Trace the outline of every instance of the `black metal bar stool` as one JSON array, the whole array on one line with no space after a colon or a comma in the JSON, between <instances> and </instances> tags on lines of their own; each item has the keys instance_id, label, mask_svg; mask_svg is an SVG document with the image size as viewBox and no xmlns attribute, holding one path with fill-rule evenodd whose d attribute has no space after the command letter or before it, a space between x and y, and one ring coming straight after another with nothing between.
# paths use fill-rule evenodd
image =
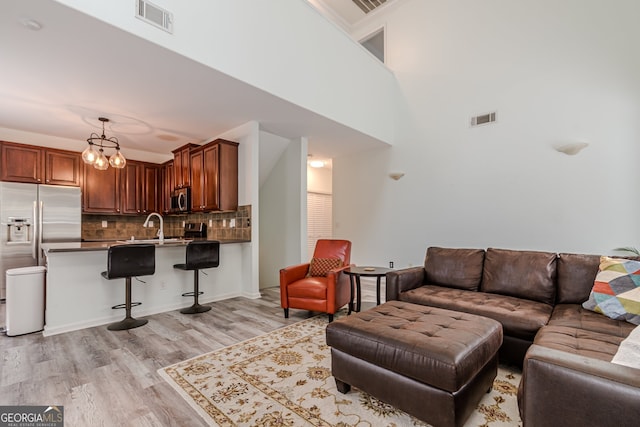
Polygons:
<instances>
[{"instance_id":1,"label":"black metal bar stool","mask_svg":"<svg viewBox=\"0 0 640 427\"><path fill-rule=\"evenodd\" d=\"M178 269L194 271L194 292L183 293L182 296L194 296L194 301L193 305L179 311L184 314L192 314L205 312L210 310L211 306L204 306L199 304L198 300L198 296L202 294L199 290L199 269L214 268L219 266L219 255L220 241L194 241L188 243L186 249L186 263L182 264L175 264L173 267Z\"/></svg>"},{"instance_id":2,"label":"black metal bar stool","mask_svg":"<svg viewBox=\"0 0 640 427\"><path fill-rule=\"evenodd\" d=\"M136 319L131 317L131 308L140 305L142 302L131 302L131 278L137 276L153 275L155 272L155 245L151 244L126 244L120 245L110 246L108 250L108 259L107 270L101 273L103 277L109 280L120 278L125 278L125 303L113 306L112 309L126 308L126 317L121 321L108 325L108 330L125 330L135 328L145 324L149 321L145 319Z\"/></svg>"}]
</instances>

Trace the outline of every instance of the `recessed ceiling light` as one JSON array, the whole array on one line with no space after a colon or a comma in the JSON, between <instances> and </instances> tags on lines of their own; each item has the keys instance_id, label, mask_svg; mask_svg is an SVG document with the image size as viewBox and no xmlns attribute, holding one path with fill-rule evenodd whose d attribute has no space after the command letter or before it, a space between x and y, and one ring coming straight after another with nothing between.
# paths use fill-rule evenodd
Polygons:
<instances>
[{"instance_id":1,"label":"recessed ceiling light","mask_svg":"<svg viewBox=\"0 0 640 427\"><path fill-rule=\"evenodd\" d=\"M42 28L42 24L35 20L26 18L19 21L25 27L29 29L34 31L38 31Z\"/></svg>"},{"instance_id":2,"label":"recessed ceiling light","mask_svg":"<svg viewBox=\"0 0 640 427\"><path fill-rule=\"evenodd\" d=\"M309 166L316 168L320 168L324 167L324 161L318 160L313 160L309 162Z\"/></svg>"}]
</instances>

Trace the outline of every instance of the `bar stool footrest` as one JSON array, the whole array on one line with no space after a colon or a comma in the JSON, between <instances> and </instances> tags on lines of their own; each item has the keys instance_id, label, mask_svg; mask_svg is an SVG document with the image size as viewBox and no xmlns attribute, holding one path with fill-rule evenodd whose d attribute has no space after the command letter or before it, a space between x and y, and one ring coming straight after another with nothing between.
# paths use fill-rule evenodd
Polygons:
<instances>
[{"instance_id":1,"label":"bar stool footrest","mask_svg":"<svg viewBox=\"0 0 640 427\"><path fill-rule=\"evenodd\" d=\"M192 291L191 292L187 292L182 294L183 297L192 297L196 295L196 293ZM204 292L201 291L197 293L198 296L203 294Z\"/></svg>"},{"instance_id":2,"label":"bar stool footrest","mask_svg":"<svg viewBox=\"0 0 640 427\"><path fill-rule=\"evenodd\" d=\"M127 308L127 306L124 302L123 304L119 304L111 307L113 309L120 309ZM143 303L139 302L133 302L132 304L131 302L131 307L135 307L140 305Z\"/></svg>"}]
</instances>

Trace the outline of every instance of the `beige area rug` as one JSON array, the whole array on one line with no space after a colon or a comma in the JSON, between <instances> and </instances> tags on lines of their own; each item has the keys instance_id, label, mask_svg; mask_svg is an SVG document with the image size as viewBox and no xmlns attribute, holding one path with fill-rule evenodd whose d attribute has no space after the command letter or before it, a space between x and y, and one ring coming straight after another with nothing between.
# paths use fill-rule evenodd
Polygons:
<instances>
[{"instance_id":1,"label":"beige area rug","mask_svg":"<svg viewBox=\"0 0 640 427\"><path fill-rule=\"evenodd\" d=\"M331 372L331 354L325 340L326 316L317 316L278 330L162 369L158 371L210 425L273 426L423 426L428 425L355 388L348 394L338 393ZM465 426L520 426L516 400L517 387L521 374L501 365L492 391L484 396L476 410L466 422Z\"/></svg>"}]
</instances>

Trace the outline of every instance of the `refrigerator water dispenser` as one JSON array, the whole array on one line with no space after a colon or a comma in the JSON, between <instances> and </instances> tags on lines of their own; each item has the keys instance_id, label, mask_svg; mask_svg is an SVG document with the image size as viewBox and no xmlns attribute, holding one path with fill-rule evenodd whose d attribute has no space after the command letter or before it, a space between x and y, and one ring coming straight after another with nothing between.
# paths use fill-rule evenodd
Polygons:
<instances>
[{"instance_id":1,"label":"refrigerator water dispenser","mask_svg":"<svg viewBox=\"0 0 640 427\"><path fill-rule=\"evenodd\" d=\"M25 218L19 218L9 217L7 223L7 243L31 243L31 236L29 219Z\"/></svg>"}]
</instances>

